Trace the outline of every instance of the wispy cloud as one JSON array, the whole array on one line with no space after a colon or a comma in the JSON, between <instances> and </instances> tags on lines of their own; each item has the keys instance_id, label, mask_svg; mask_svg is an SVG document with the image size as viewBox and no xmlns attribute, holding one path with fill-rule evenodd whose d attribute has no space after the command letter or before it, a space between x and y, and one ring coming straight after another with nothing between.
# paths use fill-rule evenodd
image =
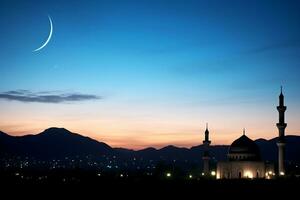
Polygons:
<instances>
[{"instance_id":1,"label":"wispy cloud","mask_svg":"<svg viewBox=\"0 0 300 200\"><path fill-rule=\"evenodd\" d=\"M269 51L275 50L279 50L293 48L299 48L300 46L300 41L298 40L286 40L288 41L284 41L276 43L266 45L251 49L247 50L242 53L247 54L252 54L263 53Z\"/></svg>"},{"instance_id":2,"label":"wispy cloud","mask_svg":"<svg viewBox=\"0 0 300 200\"><path fill-rule=\"evenodd\" d=\"M244 71L250 69L250 68L245 67L254 60L252 56L256 56L260 54L269 53L273 51L291 51L300 52L300 40L286 40L277 43L273 43L262 45L255 47L242 50L238 50L235 52L226 56L218 55L213 58L204 58L198 61L190 63L182 64L173 68L175 72L181 75L188 75L190 78L192 75L201 76L206 76L210 74L215 74L213 75L221 74L219 75L228 74L232 74L238 72ZM256 61L256 64L260 61Z\"/></svg>"},{"instance_id":3,"label":"wispy cloud","mask_svg":"<svg viewBox=\"0 0 300 200\"><path fill-rule=\"evenodd\" d=\"M58 103L71 102L75 102L91 100L95 100L102 99L102 97L95 95L88 94L72 93L63 93L55 91L51 91L47 92L48 91L38 92L32 92L28 90L12 90L14 91L9 91L0 93L0 99L9 100L11 100L23 102L28 102L49 103Z\"/></svg>"}]
</instances>

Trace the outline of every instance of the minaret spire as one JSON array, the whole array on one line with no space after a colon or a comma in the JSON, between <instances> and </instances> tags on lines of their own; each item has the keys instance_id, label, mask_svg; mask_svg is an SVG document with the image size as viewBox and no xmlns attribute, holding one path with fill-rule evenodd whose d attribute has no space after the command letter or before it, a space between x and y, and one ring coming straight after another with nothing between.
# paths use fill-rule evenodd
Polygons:
<instances>
[{"instance_id":1,"label":"minaret spire","mask_svg":"<svg viewBox=\"0 0 300 200\"><path fill-rule=\"evenodd\" d=\"M245 128L243 128L243 135L245 135Z\"/></svg>"},{"instance_id":2,"label":"minaret spire","mask_svg":"<svg viewBox=\"0 0 300 200\"><path fill-rule=\"evenodd\" d=\"M206 142L211 142L209 140L209 136L208 123L206 123L205 137L205 141L204 139L203 143Z\"/></svg>"},{"instance_id":3,"label":"minaret spire","mask_svg":"<svg viewBox=\"0 0 300 200\"><path fill-rule=\"evenodd\" d=\"M209 146L211 142L209 139L209 136L208 123L206 123L205 138L203 141L204 151L202 159L203 159L203 174L207 176L209 175L209 165L210 157Z\"/></svg>"},{"instance_id":4,"label":"minaret spire","mask_svg":"<svg viewBox=\"0 0 300 200\"><path fill-rule=\"evenodd\" d=\"M276 125L279 131L279 135L277 143L278 149L278 171L279 175L284 175L285 173L284 158L285 160L285 144L286 146L285 137L285 129L287 125L285 122L285 116L286 106L284 106L284 96L282 90L282 85L281 88L281 92L279 96L279 106L277 106L277 109L279 113L279 121Z\"/></svg>"},{"instance_id":5,"label":"minaret spire","mask_svg":"<svg viewBox=\"0 0 300 200\"><path fill-rule=\"evenodd\" d=\"M282 85L281 87L281 92L279 96L279 106L284 106L284 96L282 90Z\"/></svg>"}]
</instances>

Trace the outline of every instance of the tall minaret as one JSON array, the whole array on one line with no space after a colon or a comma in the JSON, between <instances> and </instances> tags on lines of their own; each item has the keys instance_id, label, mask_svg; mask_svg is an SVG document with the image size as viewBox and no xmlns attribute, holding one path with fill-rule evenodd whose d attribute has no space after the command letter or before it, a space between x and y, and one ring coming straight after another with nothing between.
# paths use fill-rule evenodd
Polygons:
<instances>
[{"instance_id":1,"label":"tall minaret","mask_svg":"<svg viewBox=\"0 0 300 200\"><path fill-rule=\"evenodd\" d=\"M203 171L204 175L208 176L209 174L209 163L210 159L209 146L211 142L209 139L209 137L208 124L206 124L205 136L205 140L203 140L204 149L204 153L202 158L203 160L204 165L203 166Z\"/></svg>"},{"instance_id":2,"label":"tall minaret","mask_svg":"<svg viewBox=\"0 0 300 200\"><path fill-rule=\"evenodd\" d=\"M283 175L285 175L285 169L284 165L285 155L285 144L286 146L285 137L285 129L287 125L285 122L285 116L286 106L284 106L284 97L282 93L282 86L281 88L281 92L279 96L279 106L277 106L277 109L279 113L279 123L276 124L279 131L279 135L277 143L278 149L278 174L282 176Z\"/></svg>"}]
</instances>

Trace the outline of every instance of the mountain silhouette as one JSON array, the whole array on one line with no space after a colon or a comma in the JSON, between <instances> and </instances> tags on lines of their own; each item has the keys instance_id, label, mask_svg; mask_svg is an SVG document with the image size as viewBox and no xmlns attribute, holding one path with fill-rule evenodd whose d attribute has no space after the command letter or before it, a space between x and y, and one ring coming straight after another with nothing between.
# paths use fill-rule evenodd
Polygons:
<instances>
[{"instance_id":1,"label":"mountain silhouette","mask_svg":"<svg viewBox=\"0 0 300 200\"><path fill-rule=\"evenodd\" d=\"M69 131L63 128L50 128L36 135L29 135L16 137L10 136L4 133L0 133L0 151L3 153L15 155L26 156L32 156L38 158L57 158L69 156L86 155L100 155L112 153L113 149L111 147L104 143L99 142L88 137L83 136Z\"/></svg>"},{"instance_id":2,"label":"mountain silhouette","mask_svg":"<svg viewBox=\"0 0 300 200\"><path fill-rule=\"evenodd\" d=\"M160 149L156 149L151 147L137 151L123 148L113 148L106 144L78 134L69 131L63 128L50 128L36 135L16 136L11 136L0 131L0 155L12 156L29 156L41 159L47 159L60 158L70 156L84 156L91 155L99 158L102 155L115 155L118 159L123 160L135 158L141 160L163 161L170 162L192 162L200 164L202 163L202 157L204 150L204 146L200 145L189 148L181 148L170 145ZM277 146L276 144L277 138L270 139L272 140L259 139L255 141L260 148L262 159L270 161L277 162ZM300 162L300 136L286 136L287 145L286 146L286 160L291 161ZM212 145L210 148L210 153L214 161L226 160L229 146L227 145Z\"/></svg>"},{"instance_id":3,"label":"mountain silhouette","mask_svg":"<svg viewBox=\"0 0 300 200\"><path fill-rule=\"evenodd\" d=\"M260 139L259 139L255 141L258 146L259 146L262 158L265 160L269 160L272 161L277 160L277 154L278 148L276 143L277 143L278 138L277 137L270 140ZM285 137L286 141L286 160L289 161L300 161L300 136L289 135Z\"/></svg>"}]
</instances>

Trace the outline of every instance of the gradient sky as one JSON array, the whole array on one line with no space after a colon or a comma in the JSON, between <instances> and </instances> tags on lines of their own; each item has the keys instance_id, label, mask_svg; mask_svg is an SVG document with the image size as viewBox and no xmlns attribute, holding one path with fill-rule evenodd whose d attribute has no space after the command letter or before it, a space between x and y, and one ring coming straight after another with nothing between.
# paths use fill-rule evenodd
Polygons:
<instances>
[{"instance_id":1,"label":"gradient sky","mask_svg":"<svg viewBox=\"0 0 300 200\"><path fill-rule=\"evenodd\" d=\"M228 0L224 1L153 0L127 1L123 0L89 1L80 0L68 1L27 1L0 0L0 130L13 135L36 134L49 127L62 127L107 143L112 146L139 149L149 146L160 147L170 144L188 147L202 143L205 123L209 122L212 144L228 144L241 135L244 126L249 137L253 139L262 138L270 139L279 135L276 126L278 115L276 108L280 88L283 84L288 109L286 115L288 126L286 130L287 134L300 134L300 1L275 0L265 1ZM49 23L47 15L51 16L53 23L53 35L48 45L39 52L31 52L42 45L49 33Z\"/></svg>"}]
</instances>

